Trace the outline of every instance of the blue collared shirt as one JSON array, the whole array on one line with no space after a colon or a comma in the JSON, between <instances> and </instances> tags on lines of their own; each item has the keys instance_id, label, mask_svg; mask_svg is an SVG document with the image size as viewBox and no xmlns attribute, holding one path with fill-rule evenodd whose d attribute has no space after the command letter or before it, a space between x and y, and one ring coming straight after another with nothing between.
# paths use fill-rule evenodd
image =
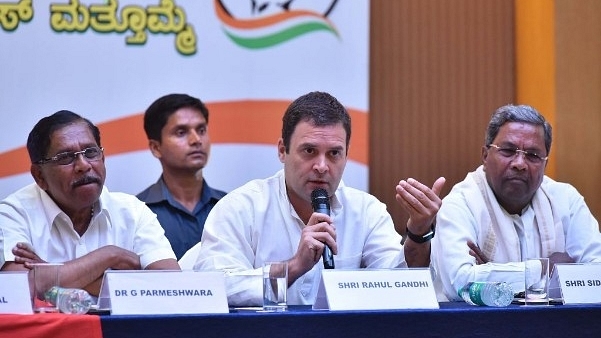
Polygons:
<instances>
[{"instance_id":1,"label":"blue collared shirt","mask_svg":"<svg viewBox=\"0 0 601 338\"><path fill-rule=\"evenodd\" d=\"M167 188L161 175L158 181L137 195L138 198L142 201L156 214L159 221L164 230L167 237L178 260L194 245L200 242L206 218L213 207L226 193L223 191L211 188L203 178L203 187L200 199L192 212L190 212L178 202L174 198Z\"/></svg>"}]
</instances>

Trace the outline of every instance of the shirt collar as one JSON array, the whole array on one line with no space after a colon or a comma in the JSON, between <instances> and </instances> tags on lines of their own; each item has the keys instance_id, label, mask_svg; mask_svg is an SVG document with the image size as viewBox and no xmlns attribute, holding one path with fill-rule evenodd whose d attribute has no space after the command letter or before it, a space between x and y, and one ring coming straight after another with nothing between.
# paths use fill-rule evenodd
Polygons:
<instances>
[{"instance_id":1,"label":"shirt collar","mask_svg":"<svg viewBox=\"0 0 601 338\"><path fill-rule=\"evenodd\" d=\"M50 225L54 223L59 216L67 219L68 217L66 213L61 209L57 205L48 194L48 193L36 185L39 191L44 212L45 211L47 220ZM97 202L94 203L94 216L91 223L92 223L98 214L105 213L104 207L105 207L107 203L102 201L106 199L105 195L109 192L108 191L105 185L102 188L101 194Z\"/></svg>"},{"instance_id":2,"label":"shirt collar","mask_svg":"<svg viewBox=\"0 0 601 338\"><path fill-rule=\"evenodd\" d=\"M166 201L173 205L176 204L174 199L172 195L168 189L165 183L162 175L157 181L157 182L148 188L148 192L144 200L147 204L151 204ZM212 200L216 200L217 201L221 199L225 193L210 187L205 179L203 177L203 187L201 193L200 200L200 204L205 204Z\"/></svg>"},{"instance_id":3,"label":"shirt collar","mask_svg":"<svg viewBox=\"0 0 601 338\"><path fill-rule=\"evenodd\" d=\"M148 192L144 199L144 202L149 203L156 203L164 201L168 199L168 194L165 194L165 190L167 193L168 191L161 175L155 183L148 188Z\"/></svg>"},{"instance_id":4,"label":"shirt collar","mask_svg":"<svg viewBox=\"0 0 601 338\"><path fill-rule=\"evenodd\" d=\"M49 224L51 226L59 215L63 215L63 217L68 217L58 206L52 199L48 194L48 193L36 185L37 190L38 189L41 199L42 206Z\"/></svg>"}]
</instances>

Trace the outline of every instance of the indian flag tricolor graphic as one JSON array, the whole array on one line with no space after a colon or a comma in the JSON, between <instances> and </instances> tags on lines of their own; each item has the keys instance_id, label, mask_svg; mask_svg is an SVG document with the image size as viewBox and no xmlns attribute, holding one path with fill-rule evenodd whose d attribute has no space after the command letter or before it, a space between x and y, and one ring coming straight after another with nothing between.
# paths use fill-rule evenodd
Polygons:
<instances>
[{"instance_id":1,"label":"indian flag tricolor graphic","mask_svg":"<svg viewBox=\"0 0 601 338\"><path fill-rule=\"evenodd\" d=\"M266 48L286 42L302 35L317 31L326 31L331 33L337 37L339 37L338 31L326 16L333 7L336 1L332 2L328 7L328 11L324 14L314 11L306 9L292 9L288 8L269 15L264 15L254 18L238 18L233 16L224 5L223 1L215 0L215 5L216 15L222 23L224 32L233 42L242 47L250 49L257 49Z\"/></svg>"},{"instance_id":2,"label":"indian flag tricolor graphic","mask_svg":"<svg viewBox=\"0 0 601 338\"><path fill-rule=\"evenodd\" d=\"M106 33L101 37L89 30L74 35L56 31L44 20L22 21L18 28L6 34L0 33L1 48L11 53L0 53L0 64L13 65L15 60L36 67L4 67L0 82L0 113L5 114L0 135L0 199L34 181L29 173L31 165L25 145L28 133L40 118L61 109L71 110L91 120L100 128L107 170L107 186L114 191L138 193L157 180L163 170L159 162L151 153L143 127L143 110L160 96L171 93L186 93L200 98L210 110L209 130L212 147L208 166L202 171L211 185L225 191L230 191L253 179L268 177L283 167L277 153L277 144L281 134L282 117L291 100L311 91L327 91L347 107L352 120L352 135L348 151L348 161L343 177L346 184L368 191L369 167L369 0L192 0L176 2L186 15L186 22L196 27L200 52L189 58L174 51L171 38L156 37L153 42L134 49L123 44L123 35ZM116 18L120 18L130 3L153 3L166 11L176 1L155 0L151 1L113 1ZM28 79L35 79L34 88L44 94L32 101L30 92L15 84L28 83ZM36 13L52 14L44 1L34 1ZM58 1L66 3L83 3L78 9L89 10L87 3L103 3L107 1ZM79 57L64 59L65 50ZM57 86L56 78L68 78ZM19 118L7 118L15 111ZM115 93L126 93L117 99Z\"/></svg>"}]
</instances>

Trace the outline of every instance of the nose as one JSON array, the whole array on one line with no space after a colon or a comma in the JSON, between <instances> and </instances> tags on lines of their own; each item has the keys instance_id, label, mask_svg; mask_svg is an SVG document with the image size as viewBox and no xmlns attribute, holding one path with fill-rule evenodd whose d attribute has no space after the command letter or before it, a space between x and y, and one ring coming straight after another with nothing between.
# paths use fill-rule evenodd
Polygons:
<instances>
[{"instance_id":1,"label":"nose","mask_svg":"<svg viewBox=\"0 0 601 338\"><path fill-rule=\"evenodd\" d=\"M80 154L77 154L74 161L74 165L77 171L86 171L90 169L91 165L89 161L84 155L83 153L78 153Z\"/></svg>"},{"instance_id":2,"label":"nose","mask_svg":"<svg viewBox=\"0 0 601 338\"><path fill-rule=\"evenodd\" d=\"M525 170L527 167L526 159L526 155L522 152L517 152L513 159L512 160L512 167L513 167L519 170Z\"/></svg>"},{"instance_id":3,"label":"nose","mask_svg":"<svg viewBox=\"0 0 601 338\"><path fill-rule=\"evenodd\" d=\"M328 171L328 167L327 162L324 156L318 156L313 166L313 169L321 174L322 174Z\"/></svg>"},{"instance_id":4,"label":"nose","mask_svg":"<svg viewBox=\"0 0 601 338\"><path fill-rule=\"evenodd\" d=\"M201 143L202 137L197 131L193 130L192 130L190 134L189 140L191 144L197 143Z\"/></svg>"}]
</instances>

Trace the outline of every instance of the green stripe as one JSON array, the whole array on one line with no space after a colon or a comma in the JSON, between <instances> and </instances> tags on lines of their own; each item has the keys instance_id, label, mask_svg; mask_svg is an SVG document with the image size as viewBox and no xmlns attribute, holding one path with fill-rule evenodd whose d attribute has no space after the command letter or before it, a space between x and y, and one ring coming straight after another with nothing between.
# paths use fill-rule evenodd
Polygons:
<instances>
[{"instance_id":1,"label":"green stripe","mask_svg":"<svg viewBox=\"0 0 601 338\"><path fill-rule=\"evenodd\" d=\"M226 35L237 44L243 47L251 49L258 49L270 47L292 39L299 36L313 31L324 30L332 32L335 35L337 35L334 29L332 29L329 25L319 22L312 22L310 23L306 23L291 27L277 33L261 37L250 38L246 38L234 35L227 31L225 31Z\"/></svg>"}]
</instances>

